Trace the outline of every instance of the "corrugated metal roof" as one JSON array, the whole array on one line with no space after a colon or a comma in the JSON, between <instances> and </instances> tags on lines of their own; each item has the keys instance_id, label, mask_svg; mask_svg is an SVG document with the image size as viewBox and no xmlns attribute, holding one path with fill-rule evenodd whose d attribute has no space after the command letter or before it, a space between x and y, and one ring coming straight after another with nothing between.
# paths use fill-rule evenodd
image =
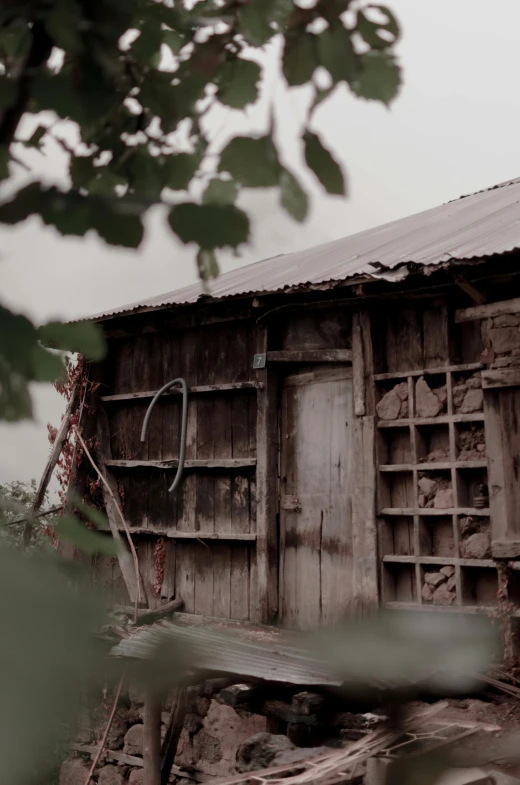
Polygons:
<instances>
[{"instance_id":1,"label":"corrugated metal roof","mask_svg":"<svg viewBox=\"0 0 520 785\"><path fill-rule=\"evenodd\" d=\"M183 626L171 622L163 621L148 627L138 629L128 637L121 640L112 650L112 655L141 659L150 659L158 646L168 642L186 646L191 667L195 670L219 672L271 681L304 685L324 685L337 686L342 683L324 664L316 661L295 646L288 643L283 631L272 628L263 630L246 623L234 628L230 626L224 634L214 631L210 625L201 627Z\"/></svg>"},{"instance_id":2,"label":"corrugated metal roof","mask_svg":"<svg viewBox=\"0 0 520 785\"><path fill-rule=\"evenodd\" d=\"M361 276L398 280L408 273L402 266L411 263L427 268L439 264L485 257L512 251L520 247L520 178L518 178L432 209L305 250L269 258L220 275L211 285L211 297L217 299L239 295L269 293L301 285L315 285L328 282L338 282ZM97 319L142 309L155 308L168 305L194 303L205 293L199 283L124 306L92 317Z\"/></svg>"}]
</instances>

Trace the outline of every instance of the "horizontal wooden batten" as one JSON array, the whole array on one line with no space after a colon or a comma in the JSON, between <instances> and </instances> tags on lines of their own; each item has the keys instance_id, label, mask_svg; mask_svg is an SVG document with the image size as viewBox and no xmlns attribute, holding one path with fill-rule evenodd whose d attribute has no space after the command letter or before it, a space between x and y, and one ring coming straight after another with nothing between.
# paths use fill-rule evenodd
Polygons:
<instances>
[{"instance_id":1,"label":"horizontal wooden batten","mask_svg":"<svg viewBox=\"0 0 520 785\"><path fill-rule=\"evenodd\" d=\"M256 458L236 458L218 459L192 459L184 461L184 469L188 470L205 469L234 469L251 468L256 466ZM131 469L146 468L165 470L175 469L178 465L178 459L164 460L106 460L104 465L109 468Z\"/></svg>"},{"instance_id":2,"label":"horizontal wooden batten","mask_svg":"<svg viewBox=\"0 0 520 785\"><path fill-rule=\"evenodd\" d=\"M402 372L374 374L373 378L376 381L382 381L396 379L404 379L410 377L416 377L442 374L450 372L461 372L479 370L483 368L482 363L467 363L469 364L464 364L445 366Z\"/></svg>"},{"instance_id":3,"label":"horizontal wooden batten","mask_svg":"<svg viewBox=\"0 0 520 785\"><path fill-rule=\"evenodd\" d=\"M164 537L169 539L198 540L224 541L227 542L252 542L256 541L257 537L256 533L235 533L229 532L223 533L215 532L193 531L183 531L171 529L163 529L140 527L130 527L129 531L131 535L138 535ZM123 527L117 527L121 531L125 531Z\"/></svg>"},{"instance_id":4,"label":"horizontal wooden batten","mask_svg":"<svg viewBox=\"0 0 520 785\"><path fill-rule=\"evenodd\" d=\"M201 395L214 393L250 391L255 391L261 387L260 383L252 381L246 382L195 386L188 388L188 395ZM113 402L137 400L145 400L152 399L158 391L154 390L151 391L135 392L101 396L101 401L106 402ZM178 387L171 389L164 393L164 396L178 395L182 394L182 388Z\"/></svg>"},{"instance_id":5,"label":"horizontal wooden batten","mask_svg":"<svg viewBox=\"0 0 520 785\"><path fill-rule=\"evenodd\" d=\"M484 389L495 389L507 387L516 387L520 386L520 368L503 368L501 369L491 369L483 372L482 377L482 385Z\"/></svg>"},{"instance_id":6,"label":"horizontal wooden batten","mask_svg":"<svg viewBox=\"0 0 520 785\"><path fill-rule=\"evenodd\" d=\"M386 516L410 516L414 515L423 516L447 516L455 514L458 515L489 517L490 513L489 508L469 508L465 507L449 508L396 508L383 508L379 514Z\"/></svg>"},{"instance_id":7,"label":"horizontal wooden batten","mask_svg":"<svg viewBox=\"0 0 520 785\"><path fill-rule=\"evenodd\" d=\"M377 424L377 428L401 427L411 425L430 425L445 424L451 422L480 422L484 421L484 415L482 411L477 413L465 414L441 415L430 418L406 418L394 420L379 420Z\"/></svg>"},{"instance_id":8,"label":"horizontal wooden batten","mask_svg":"<svg viewBox=\"0 0 520 785\"><path fill-rule=\"evenodd\" d=\"M416 469L419 471L429 471L444 470L454 468L463 470L465 469L469 470L487 467L487 462L484 458L483 460L453 461L426 462L422 464L384 464L379 466L379 472L401 472L412 471Z\"/></svg>"},{"instance_id":9,"label":"horizontal wooden batten","mask_svg":"<svg viewBox=\"0 0 520 785\"><path fill-rule=\"evenodd\" d=\"M268 351L266 356L267 362L297 362L304 363L341 362L352 363L352 351L349 349L320 349L322 350L280 351Z\"/></svg>"},{"instance_id":10,"label":"horizontal wooden batten","mask_svg":"<svg viewBox=\"0 0 520 785\"><path fill-rule=\"evenodd\" d=\"M409 564L419 564L425 566L436 566L434 565L444 566L459 565L465 567L497 568L495 562L490 559L469 559L453 557L423 556L403 555L386 555L382 557L384 563Z\"/></svg>"},{"instance_id":11,"label":"horizontal wooden batten","mask_svg":"<svg viewBox=\"0 0 520 785\"><path fill-rule=\"evenodd\" d=\"M518 558L520 555L520 540L492 540L491 548L493 557L498 559L511 558Z\"/></svg>"},{"instance_id":12,"label":"horizontal wooden batten","mask_svg":"<svg viewBox=\"0 0 520 785\"><path fill-rule=\"evenodd\" d=\"M506 314L520 313L520 298L513 299L460 309L455 311L455 323L458 323L490 318Z\"/></svg>"},{"instance_id":13,"label":"horizontal wooden batten","mask_svg":"<svg viewBox=\"0 0 520 785\"><path fill-rule=\"evenodd\" d=\"M492 614L496 613L496 606L451 605L420 604L420 603L392 601L385 603L385 608L392 610L396 610L417 611L455 613L476 614ZM520 611L513 611L510 615L514 617L520 616Z\"/></svg>"}]
</instances>

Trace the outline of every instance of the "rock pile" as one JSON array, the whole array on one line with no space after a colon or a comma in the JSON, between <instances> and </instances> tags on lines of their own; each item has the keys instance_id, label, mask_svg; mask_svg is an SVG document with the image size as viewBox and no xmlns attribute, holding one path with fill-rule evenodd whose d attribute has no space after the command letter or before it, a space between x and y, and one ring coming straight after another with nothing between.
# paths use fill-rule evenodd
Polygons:
<instances>
[{"instance_id":1,"label":"rock pile","mask_svg":"<svg viewBox=\"0 0 520 785\"><path fill-rule=\"evenodd\" d=\"M454 507L454 502L453 491L450 479L443 475L423 472L419 474L418 482L419 498L418 496L419 507L424 508L449 509Z\"/></svg>"},{"instance_id":2,"label":"rock pile","mask_svg":"<svg viewBox=\"0 0 520 785\"><path fill-rule=\"evenodd\" d=\"M456 599L456 588L455 567L448 565L442 567L437 571L425 572L424 577L424 581L421 592L423 602L441 605L450 605L455 603Z\"/></svg>"},{"instance_id":3,"label":"rock pile","mask_svg":"<svg viewBox=\"0 0 520 785\"><path fill-rule=\"evenodd\" d=\"M481 460L486 457L486 450L484 430L483 426L476 425L472 424L469 429L459 431L458 442L459 450L458 461L473 460Z\"/></svg>"},{"instance_id":4,"label":"rock pile","mask_svg":"<svg viewBox=\"0 0 520 785\"><path fill-rule=\"evenodd\" d=\"M490 523L489 518L480 518L468 516L460 519L460 531L461 537L460 546L460 554L462 558L475 559L484 559L491 558L491 546Z\"/></svg>"},{"instance_id":5,"label":"rock pile","mask_svg":"<svg viewBox=\"0 0 520 785\"><path fill-rule=\"evenodd\" d=\"M453 388L453 408L455 412L464 414L483 410L483 397L481 377L480 371L478 371L467 378L459 378Z\"/></svg>"},{"instance_id":6,"label":"rock pile","mask_svg":"<svg viewBox=\"0 0 520 785\"><path fill-rule=\"evenodd\" d=\"M408 386L407 382L402 382L395 385L390 391L385 394L376 406L376 410L380 419L391 420L406 418L409 414L408 397Z\"/></svg>"}]
</instances>

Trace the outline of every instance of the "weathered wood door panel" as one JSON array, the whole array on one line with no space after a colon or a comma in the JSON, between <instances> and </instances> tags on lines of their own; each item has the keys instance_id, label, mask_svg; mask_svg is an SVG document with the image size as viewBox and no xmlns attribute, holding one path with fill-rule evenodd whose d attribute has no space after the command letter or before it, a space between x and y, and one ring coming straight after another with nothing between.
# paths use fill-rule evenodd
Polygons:
<instances>
[{"instance_id":1,"label":"weathered wood door panel","mask_svg":"<svg viewBox=\"0 0 520 785\"><path fill-rule=\"evenodd\" d=\"M280 567L280 613L283 624L303 629L336 621L348 612L351 601L352 552L351 543L351 449L352 385L350 368L328 367L285 377L282 392L281 432Z\"/></svg>"},{"instance_id":2,"label":"weathered wood door panel","mask_svg":"<svg viewBox=\"0 0 520 785\"><path fill-rule=\"evenodd\" d=\"M501 369L483 373L486 448L488 459L488 474L492 531L492 552L496 558L512 558L520 555L520 376L516 369Z\"/></svg>"}]
</instances>

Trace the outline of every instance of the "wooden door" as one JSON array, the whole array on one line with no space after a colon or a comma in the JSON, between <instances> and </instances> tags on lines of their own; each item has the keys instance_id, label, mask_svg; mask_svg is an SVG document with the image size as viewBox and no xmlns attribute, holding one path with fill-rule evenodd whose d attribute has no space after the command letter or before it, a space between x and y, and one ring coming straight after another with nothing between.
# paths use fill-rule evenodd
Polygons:
<instances>
[{"instance_id":1,"label":"wooden door","mask_svg":"<svg viewBox=\"0 0 520 785\"><path fill-rule=\"evenodd\" d=\"M280 615L283 624L302 629L335 622L349 612L352 594L351 499L351 459L352 384L350 367L328 366L287 376L282 387L281 436L280 560Z\"/></svg>"}]
</instances>

